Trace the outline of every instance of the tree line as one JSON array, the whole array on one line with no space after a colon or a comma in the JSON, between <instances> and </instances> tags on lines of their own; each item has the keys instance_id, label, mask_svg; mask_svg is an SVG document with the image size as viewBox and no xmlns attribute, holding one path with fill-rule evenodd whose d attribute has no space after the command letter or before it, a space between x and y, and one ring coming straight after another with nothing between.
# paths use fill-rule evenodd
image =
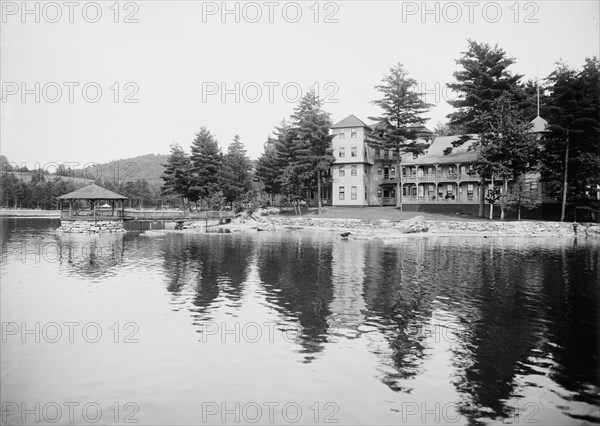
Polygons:
<instances>
[{"instance_id":1,"label":"tree line","mask_svg":"<svg viewBox=\"0 0 600 426\"><path fill-rule=\"evenodd\" d=\"M301 99L288 120L284 120L275 130L275 137L269 137L265 147L265 152L256 163L254 170L238 135L228 147L227 153L222 153L214 136L204 126L196 135L188 155L179 144L171 144L171 153L165 165L163 195L180 197L182 206L189 209L193 207L220 209L227 205L240 207L248 203L255 204L261 199L261 193L268 194L272 205L274 195L281 195L299 211L301 201L307 199L307 192L313 189L319 190L327 178L327 172L333 162L330 129L332 124L330 114L322 110L322 103L313 92L308 92Z\"/></svg>"},{"instance_id":2,"label":"tree line","mask_svg":"<svg viewBox=\"0 0 600 426\"><path fill-rule=\"evenodd\" d=\"M587 58L581 70L572 69L562 62L557 62L555 70L541 81L524 80L522 75L513 73L510 68L516 61L499 47L468 40L467 48L456 61L458 66L448 87L458 95L448 102L455 110L447 116L448 123L438 123L434 132L439 135L461 135L444 154L450 154L453 148L467 143L478 155L472 167L481 177L480 188L493 179L503 180L503 195L493 189L480 197L480 216L483 216L485 198L491 204L499 201L503 218L507 207L531 207L537 203L531 189L526 187L523 177L529 173L539 173L549 195L562 202L561 220L567 216L567 206L599 211L597 187L600 183L600 62L597 57ZM330 169L334 161L331 149L331 118L314 92L304 94L290 117L283 120L266 140L262 154L254 164L248 157L244 145L237 134L223 154L216 139L206 127L202 127L191 144L189 154L177 143L171 145L160 189L150 187L142 180L123 183L102 182L104 186L138 201L138 205L168 202L188 209L197 208L222 209L227 205L240 208L248 203L273 203L277 199L293 204L298 212L301 203L309 200L310 193L316 191L320 210L322 186L331 181ZM375 88L381 97L371 102L380 109L380 115L368 118L378 124L365 140L370 147L395 152L399 172L403 154L423 154L430 144L418 138L427 120L424 116L431 108L403 65L398 62ZM4 170L1 177L3 205L55 206L55 197L70 188L55 180L43 182L39 176L27 183L16 181ZM532 134L530 122L538 114L550 123L545 133ZM398 207L402 206L401 189L397 183ZM507 185L508 181L515 182L510 191Z\"/></svg>"}]
</instances>

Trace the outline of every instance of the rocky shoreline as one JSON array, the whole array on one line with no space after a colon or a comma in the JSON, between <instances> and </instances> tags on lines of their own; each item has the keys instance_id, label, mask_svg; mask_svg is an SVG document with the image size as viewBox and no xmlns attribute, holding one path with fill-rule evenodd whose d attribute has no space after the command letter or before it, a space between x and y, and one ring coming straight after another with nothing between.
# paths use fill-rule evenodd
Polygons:
<instances>
[{"instance_id":1,"label":"rocky shoreline","mask_svg":"<svg viewBox=\"0 0 600 426\"><path fill-rule=\"evenodd\" d=\"M402 221L382 220L350 219L332 219L328 218L265 216L255 214L250 216L240 216L228 224L221 225L220 228L233 230L255 229L259 231L304 230L339 232L351 232L351 238L358 239L366 239L377 238L388 239L403 238L407 235L456 236L476 235L481 236L576 237L600 238L600 224L592 223L568 223L537 221L445 221L424 220L422 216L417 216L411 219Z\"/></svg>"}]
</instances>

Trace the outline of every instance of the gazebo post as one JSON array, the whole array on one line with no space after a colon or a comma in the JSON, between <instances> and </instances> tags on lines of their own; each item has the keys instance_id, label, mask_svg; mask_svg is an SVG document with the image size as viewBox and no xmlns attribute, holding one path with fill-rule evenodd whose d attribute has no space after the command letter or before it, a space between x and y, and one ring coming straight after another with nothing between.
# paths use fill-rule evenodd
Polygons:
<instances>
[{"instance_id":1,"label":"gazebo post","mask_svg":"<svg viewBox=\"0 0 600 426\"><path fill-rule=\"evenodd\" d=\"M94 220L96 220L96 209L95 202L94 200L90 200L91 204L92 202L92 207Z\"/></svg>"},{"instance_id":2,"label":"gazebo post","mask_svg":"<svg viewBox=\"0 0 600 426\"><path fill-rule=\"evenodd\" d=\"M69 201L69 218L72 219L72 199L67 200Z\"/></svg>"}]
</instances>

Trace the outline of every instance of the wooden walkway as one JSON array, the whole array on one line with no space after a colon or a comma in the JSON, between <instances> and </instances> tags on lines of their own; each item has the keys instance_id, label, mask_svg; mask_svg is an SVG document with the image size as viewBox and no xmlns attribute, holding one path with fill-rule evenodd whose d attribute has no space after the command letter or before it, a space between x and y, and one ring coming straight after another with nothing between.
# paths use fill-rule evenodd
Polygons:
<instances>
[{"instance_id":1,"label":"wooden walkway","mask_svg":"<svg viewBox=\"0 0 600 426\"><path fill-rule=\"evenodd\" d=\"M125 220L152 221L175 221L198 220L218 220L221 222L229 221L236 216L232 211L205 211L195 212L173 211L149 211L127 210L124 211L124 215Z\"/></svg>"},{"instance_id":2,"label":"wooden walkway","mask_svg":"<svg viewBox=\"0 0 600 426\"><path fill-rule=\"evenodd\" d=\"M112 210L97 210L95 215L91 210L74 210L70 213L63 210L61 213L61 219L66 220L126 220L149 221L159 221L170 222L174 221L178 222L190 220L217 220L221 223L230 221L236 215L231 211L204 211L194 212L154 210L131 210L125 209L123 212L115 209L114 216Z\"/></svg>"}]
</instances>

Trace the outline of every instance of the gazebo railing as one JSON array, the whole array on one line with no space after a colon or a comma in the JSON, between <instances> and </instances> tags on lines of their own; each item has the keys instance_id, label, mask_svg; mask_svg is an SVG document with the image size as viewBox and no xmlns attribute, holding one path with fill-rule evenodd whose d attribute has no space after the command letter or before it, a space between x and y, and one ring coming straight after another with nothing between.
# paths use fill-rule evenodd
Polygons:
<instances>
[{"instance_id":1,"label":"gazebo railing","mask_svg":"<svg viewBox=\"0 0 600 426\"><path fill-rule=\"evenodd\" d=\"M94 215L94 211L90 209L79 209L75 210L61 210L61 219L67 219L78 220L76 219L87 220L95 218L99 220L116 219L123 219L123 214L122 210L105 210L97 209Z\"/></svg>"}]
</instances>

